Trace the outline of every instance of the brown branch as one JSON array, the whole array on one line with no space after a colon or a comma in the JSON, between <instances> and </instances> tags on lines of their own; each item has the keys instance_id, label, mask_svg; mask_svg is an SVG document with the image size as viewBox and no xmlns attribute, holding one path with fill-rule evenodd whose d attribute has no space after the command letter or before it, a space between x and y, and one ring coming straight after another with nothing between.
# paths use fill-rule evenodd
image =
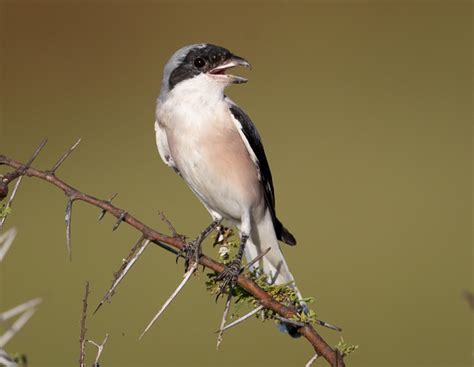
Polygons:
<instances>
[{"instance_id":1,"label":"brown branch","mask_svg":"<svg viewBox=\"0 0 474 367\"><path fill-rule=\"evenodd\" d=\"M176 253L175 249L180 250L185 246L185 241L179 237L172 237L158 232L148 226L132 215L121 209L113 205L108 200L102 200L82 192L73 187L49 172L36 169L0 154L0 165L5 165L13 168L17 176L25 175L42 179L54 185L62 190L67 196L69 200L72 199L86 202L107 212L124 222L135 228L142 233L144 238L168 250ZM262 289L253 281L247 277L241 274L238 278L238 285L244 289L259 300L259 304L285 318L290 319L298 313L295 308L286 306L278 302ZM306 324L299 328L298 332L304 336L312 345L316 353L326 359L331 366L342 367L345 365L342 357L332 348L327 343L310 324ZM199 264L220 273L224 270L224 265L203 254L199 260ZM6 190L0 186L1 192ZM5 185L5 179L1 182Z\"/></svg>"}]
</instances>

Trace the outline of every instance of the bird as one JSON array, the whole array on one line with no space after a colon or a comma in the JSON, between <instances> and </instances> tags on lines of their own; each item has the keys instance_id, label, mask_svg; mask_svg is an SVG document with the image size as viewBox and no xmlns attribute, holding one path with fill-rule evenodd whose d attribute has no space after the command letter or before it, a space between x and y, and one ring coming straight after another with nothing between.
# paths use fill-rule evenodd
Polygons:
<instances>
[{"instance_id":1,"label":"bird","mask_svg":"<svg viewBox=\"0 0 474 367\"><path fill-rule=\"evenodd\" d=\"M173 169L185 182L211 215L213 223L201 232L206 235L215 229L223 219L237 228L240 236L240 245L237 253L218 278L223 281L221 293L225 286L234 287L241 269L243 255L247 262L268 251L254 266L265 274L270 284L289 284L296 292L303 305L302 296L295 284L295 280L282 253L279 240L291 246L296 245L296 238L285 228L276 215L273 179L259 132L247 114L224 93L227 86L248 82L246 78L226 73L229 69L240 66L250 69L250 63L245 59L232 53L227 48L207 43L186 45L176 51L165 65L156 107L155 133L159 155L165 164ZM185 246L186 264L199 257L201 244L199 240ZM297 336L293 326L286 324L286 330L290 335Z\"/></svg>"}]
</instances>

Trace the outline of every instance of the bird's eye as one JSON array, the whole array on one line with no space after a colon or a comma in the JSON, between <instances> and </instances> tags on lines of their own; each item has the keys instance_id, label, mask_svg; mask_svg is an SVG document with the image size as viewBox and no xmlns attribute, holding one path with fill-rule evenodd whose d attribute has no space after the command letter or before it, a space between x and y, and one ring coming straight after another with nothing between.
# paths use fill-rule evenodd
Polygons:
<instances>
[{"instance_id":1,"label":"bird's eye","mask_svg":"<svg viewBox=\"0 0 474 367\"><path fill-rule=\"evenodd\" d=\"M199 68L203 67L205 65L205 61L201 58L196 58L194 61L194 65Z\"/></svg>"}]
</instances>

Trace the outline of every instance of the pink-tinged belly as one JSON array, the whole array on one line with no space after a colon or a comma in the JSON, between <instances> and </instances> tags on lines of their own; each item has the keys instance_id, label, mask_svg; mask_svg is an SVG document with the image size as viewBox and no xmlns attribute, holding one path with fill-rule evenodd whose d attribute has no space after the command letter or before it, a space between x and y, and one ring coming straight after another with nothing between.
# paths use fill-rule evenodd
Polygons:
<instances>
[{"instance_id":1,"label":"pink-tinged belly","mask_svg":"<svg viewBox=\"0 0 474 367\"><path fill-rule=\"evenodd\" d=\"M174 136L169 136L172 155L184 179L206 206L216 211L228 219L240 219L249 208L254 216L263 214L263 190L258 178L257 169L237 131L229 130L217 134L213 129L206 135L200 134Z\"/></svg>"}]
</instances>

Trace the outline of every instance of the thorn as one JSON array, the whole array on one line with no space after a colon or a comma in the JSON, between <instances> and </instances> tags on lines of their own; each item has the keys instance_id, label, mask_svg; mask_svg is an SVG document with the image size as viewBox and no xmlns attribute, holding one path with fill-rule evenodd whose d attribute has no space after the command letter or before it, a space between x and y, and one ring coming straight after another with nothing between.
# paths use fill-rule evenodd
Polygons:
<instances>
[{"instance_id":1,"label":"thorn","mask_svg":"<svg viewBox=\"0 0 474 367\"><path fill-rule=\"evenodd\" d=\"M26 170L28 169L39 154L46 144L48 140L45 138L40 144L35 151L26 164L22 168L22 170Z\"/></svg>"},{"instance_id":2,"label":"thorn","mask_svg":"<svg viewBox=\"0 0 474 367\"><path fill-rule=\"evenodd\" d=\"M150 242L150 240L143 241L143 237L141 237L132 248L129 254L122 264L119 270L115 274L114 279L110 288L104 296L92 314L95 314L106 301L110 301L111 297L113 296L117 287L124 278L128 272L144 251Z\"/></svg>"},{"instance_id":3,"label":"thorn","mask_svg":"<svg viewBox=\"0 0 474 367\"><path fill-rule=\"evenodd\" d=\"M71 235L71 224L72 208L74 199L70 198L69 199L66 208L65 212L66 232L67 248L70 261L72 261L72 256Z\"/></svg>"},{"instance_id":4,"label":"thorn","mask_svg":"<svg viewBox=\"0 0 474 367\"><path fill-rule=\"evenodd\" d=\"M11 309L0 314L0 322L3 322L20 314L22 315L14 322L11 325L0 337L0 351L16 334L28 321L31 317L36 311L38 306L43 300L39 298L36 298L19 305Z\"/></svg>"},{"instance_id":5,"label":"thorn","mask_svg":"<svg viewBox=\"0 0 474 367\"><path fill-rule=\"evenodd\" d=\"M98 221L101 221L105 215L106 214L106 210L104 209L102 209L100 215L99 213ZM118 193L114 193L109 200L106 201L106 203L111 204L113 199L118 195Z\"/></svg>"},{"instance_id":6,"label":"thorn","mask_svg":"<svg viewBox=\"0 0 474 367\"><path fill-rule=\"evenodd\" d=\"M319 320L317 318L316 323L319 325L336 331L341 332L342 330L343 329L339 327L331 324L321 320Z\"/></svg>"},{"instance_id":7,"label":"thorn","mask_svg":"<svg viewBox=\"0 0 474 367\"><path fill-rule=\"evenodd\" d=\"M178 255L179 251L169 245L166 244L158 241L159 240L154 240L150 242L152 242L158 246L171 253L175 255Z\"/></svg>"},{"instance_id":8,"label":"thorn","mask_svg":"<svg viewBox=\"0 0 474 367\"><path fill-rule=\"evenodd\" d=\"M11 246L17 234L17 231L15 227L12 227L0 235L0 262L2 262L7 253ZM1 322L1 318L0 316L0 320Z\"/></svg>"},{"instance_id":9,"label":"thorn","mask_svg":"<svg viewBox=\"0 0 474 367\"><path fill-rule=\"evenodd\" d=\"M268 253L271 249L270 247L265 250L265 251L261 253L251 261L244 266L241 271L243 272L245 270L250 269L251 266L257 262Z\"/></svg>"},{"instance_id":10,"label":"thorn","mask_svg":"<svg viewBox=\"0 0 474 367\"><path fill-rule=\"evenodd\" d=\"M275 314L274 317L284 323L290 324L299 327L304 327L306 324L303 322L298 321L286 318L281 316L277 314Z\"/></svg>"},{"instance_id":11,"label":"thorn","mask_svg":"<svg viewBox=\"0 0 474 367\"><path fill-rule=\"evenodd\" d=\"M31 309L26 310L10 327L4 334L0 336L0 350L15 336L17 332L21 330L25 324L26 324L36 311L38 309L34 308L29 308Z\"/></svg>"},{"instance_id":12,"label":"thorn","mask_svg":"<svg viewBox=\"0 0 474 367\"><path fill-rule=\"evenodd\" d=\"M311 367L316 360L319 356L316 352L315 354L305 365L305 367Z\"/></svg>"},{"instance_id":13,"label":"thorn","mask_svg":"<svg viewBox=\"0 0 474 367\"><path fill-rule=\"evenodd\" d=\"M217 339L216 350L219 350L220 344L221 344L223 340L223 336L224 328L228 314L230 309L232 294L232 290L229 291L224 310L219 330L219 333Z\"/></svg>"},{"instance_id":14,"label":"thorn","mask_svg":"<svg viewBox=\"0 0 474 367\"><path fill-rule=\"evenodd\" d=\"M118 218L117 222L114 225L112 230L115 231L119 226L125 218L128 213L126 211L122 211L122 212Z\"/></svg>"},{"instance_id":15,"label":"thorn","mask_svg":"<svg viewBox=\"0 0 474 367\"><path fill-rule=\"evenodd\" d=\"M24 312L35 308L42 302L42 298L36 298L31 300L17 306L7 311L0 313L0 322L3 322Z\"/></svg>"},{"instance_id":16,"label":"thorn","mask_svg":"<svg viewBox=\"0 0 474 367\"><path fill-rule=\"evenodd\" d=\"M140 341L146 333L166 309L169 305L174 299L188 281L189 280L191 276L197 268L198 264L197 263L193 263L191 267L188 271L184 276L184 278L181 282L176 289L166 301L158 312L150 322L142 333L139 338Z\"/></svg>"},{"instance_id":17,"label":"thorn","mask_svg":"<svg viewBox=\"0 0 474 367\"><path fill-rule=\"evenodd\" d=\"M223 327L222 330L223 331L233 327L246 320L260 311L264 309L264 306L261 305L256 308L245 315ZM214 333L217 333L221 331L221 330L218 330Z\"/></svg>"},{"instance_id":18,"label":"thorn","mask_svg":"<svg viewBox=\"0 0 474 367\"><path fill-rule=\"evenodd\" d=\"M56 163L54 166L48 173L55 175L55 173L56 171L69 156L79 144L81 142L81 138L79 138L76 142L76 143L71 146L60 158Z\"/></svg>"}]
</instances>

